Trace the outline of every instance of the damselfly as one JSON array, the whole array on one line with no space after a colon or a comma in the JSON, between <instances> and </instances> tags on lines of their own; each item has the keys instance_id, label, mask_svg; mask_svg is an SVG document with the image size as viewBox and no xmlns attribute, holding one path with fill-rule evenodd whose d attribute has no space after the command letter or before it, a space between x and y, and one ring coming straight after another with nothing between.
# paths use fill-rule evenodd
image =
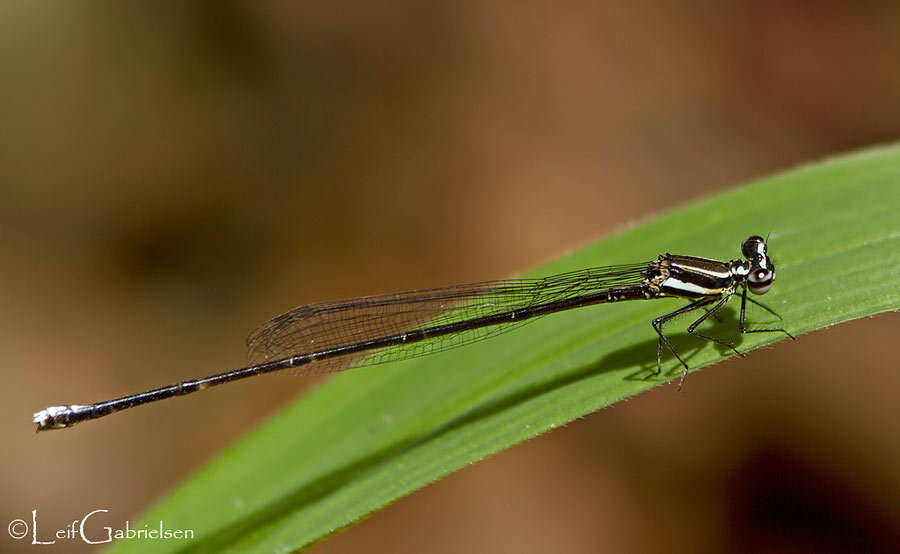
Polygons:
<instances>
[{"instance_id":1,"label":"damselfly","mask_svg":"<svg viewBox=\"0 0 900 554\"><path fill-rule=\"evenodd\" d=\"M664 254L648 263L591 268L542 278L501 280L300 306L267 322L247 339L253 365L91 405L52 406L33 415L38 431L68 427L143 404L199 391L205 388L257 375L295 368L314 374L411 358L468 344L509 330L540 316L589 305L615 302L675 297L690 300L690 304L651 320L657 336L657 375L660 371L663 346L671 352L684 368L679 389L683 384L689 368L663 332L663 326L674 317L703 308L704 313L687 327L688 334L717 343L742 355L733 344L698 332L697 327L723 307L741 288L740 333L781 332L794 339L784 328L748 329L745 324L746 302L753 302L780 319L776 312L747 295L747 291L759 296L769 291L775 279L775 268L767 254L766 240L752 235L742 242L743 258L726 262L691 256Z\"/></svg>"}]
</instances>

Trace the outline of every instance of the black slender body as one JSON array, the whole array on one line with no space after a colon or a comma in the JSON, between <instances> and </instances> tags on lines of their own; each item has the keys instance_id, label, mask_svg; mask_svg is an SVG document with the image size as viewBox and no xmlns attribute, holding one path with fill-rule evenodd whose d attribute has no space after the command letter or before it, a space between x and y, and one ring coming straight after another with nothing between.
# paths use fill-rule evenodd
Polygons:
<instances>
[{"instance_id":1,"label":"black slender body","mask_svg":"<svg viewBox=\"0 0 900 554\"><path fill-rule=\"evenodd\" d=\"M686 376L688 368L661 330L664 323L673 317L702 307L708 311L688 327L688 333L735 349L733 345L696 332L696 328L730 299L739 286L743 286L740 332L781 332L791 335L782 329L747 330L745 324L746 290L759 294L766 292L774 279L774 269L767 255L764 239L754 236L745 240L742 247L745 259L726 262L690 256L663 254L650 263L589 269L542 279L499 281L304 306L273 319L251 337L251 349L259 348L267 355L289 354L269 361L112 400L86 405L68 405L47 408L33 416L39 430L63 428L139 405L194 392L247 377L317 364L329 370L407 358L459 346L493 334L483 330L497 328L501 331L540 316L590 305L621 301L676 297L692 300L689 305L653 320L652 325L659 338L657 369L661 367L662 345L666 346L684 366ZM455 341L440 342L447 337L457 337ZM351 360L342 366L334 361Z\"/></svg>"}]
</instances>

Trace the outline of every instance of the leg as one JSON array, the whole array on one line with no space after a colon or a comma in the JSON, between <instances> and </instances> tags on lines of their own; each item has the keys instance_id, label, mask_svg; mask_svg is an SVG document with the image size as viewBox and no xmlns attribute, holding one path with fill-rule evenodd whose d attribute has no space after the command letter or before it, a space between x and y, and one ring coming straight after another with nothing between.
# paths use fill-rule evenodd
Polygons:
<instances>
[{"instance_id":1,"label":"leg","mask_svg":"<svg viewBox=\"0 0 900 554\"><path fill-rule=\"evenodd\" d=\"M785 334L793 340L797 339L783 328L761 329L752 330L745 327L745 312L746 302L749 301L759 306L780 319L782 319L779 314L767 306L747 296L747 288L745 285L742 294L742 298L739 325L739 329L742 334L772 332L781 332Z\"/></svg>"},{"instance_id":2,"label":"leg","mask_svg":"<svg viewBox=\"0 0 900 554\"><path fill-rule=\"evenodd\" d=\"M692 323L687 330L689 334L708 340L729 348L743 358L744 354L737 350L733 344L721 340L698 332L696 332L696 328L728 302L733 294L727 294L721 298L718 302L701 317Z\"/></svg>"},{"instance_id":3,"label":"leg","mask_svg":"<svg viewBox=\"0 0 900 554\"><path fill-rule=\"evenodd\" d=\"M721 323L722 323L722 319L715 315L715 311L704 307L704 309L716 322Z\"/></svg>"},{"instance_id":4,"label":"leg","mask_svg":"<svg viewBox=\"0 0 900 554\"><path fill-rule=\"evenodd\" d=\"M709 317L724 306L731 298L733 292L725 295L710 309L706 313L691 324L687 329L688 333L694 336L708 340L729 348L735 352L739 356L744 357L743 353L737 350L733 344L715 338L701 333L696 332L696 328L704 322ZM688 372L686 366L677 390L681 391L685 382Z\"/></svg>"},{"instance_id":5,"label":"leg","mask_svg":"<svg viewBox=\"0 0 900 554\"><path fill-rule=\"evenodd\" d=\"M668 349L684 367L686 373L688 369L687 365L671 345L668 339L662 332L662 326L669 320L683 314L706 306L715 301L714 298L704 297L668 314L655 318L652 322L652 326L658 336L657 361L657 370L656 375L661 374L661 354L663 343Z\"/></svg>"}]
</instances>

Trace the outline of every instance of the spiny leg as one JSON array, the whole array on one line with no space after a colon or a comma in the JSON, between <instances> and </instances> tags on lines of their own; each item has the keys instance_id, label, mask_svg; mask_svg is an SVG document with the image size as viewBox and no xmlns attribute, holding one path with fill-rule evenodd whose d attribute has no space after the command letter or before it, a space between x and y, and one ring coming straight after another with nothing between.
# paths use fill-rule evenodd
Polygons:
<instances>
[{"instance_id":1,"label":"spiny leg","mask_svg":"<svg viewBox=\"0 0 900 554\"><path fill-rule=\"evenodd\" d=\"M696 328L703 323L706 319L714 314L726 304L731 298L733 293L727 293L718 302L702 316L692 323L687 329L688 333L694 336L711 341L722 346L729 348L739 356L744 357L743 353L736 349L735 345L707 335L702 333L696 332ZM681 391L685 382L687 375L687 368L686 368L679 383L678 390Z\"/></svg>"},{"instance_id":2,"label":"spiny leg","mask_svg":"<svg viewBox=\"0 0 900 554\"><path fill-rule=\"evenodd\" d=\"M712 316L728 302L733 294L730 293L725 295L710 309L706 313L691 324L687 329L688 333L700 338L714 342L722 346L729 348L743 358L744 354L736 349L734 344L697 332L696 333L696 328L704 322L708 317Z\"/></svg>"},{"instance_id":3,"label":"spiny leg","mask_svg":"<svg viewBox=\"0 0 900 554\"><path fill-rule=\"evenodd\" d=\"M745 314L746 302L749 301L759 306L768 312L782 320L783 319L779 314L764 304L753 299L747 296L747 288L745 285L742 292L742 298L739 322L739 331L743 334L754 333L777 332L781 332L785 334L793 340L796 340L795 337L783 328L759 329L747 329L745 325Z\"/></svg>"},{"instance_id":4,"label":"spiny leg","mask_svg":"<svg viewBox=\"0 0 900 554\"><path fill-rule=\"evenodd\" d=\"M687 373L688 366L672 346L669 340L662 332L662 325L671 319L678 316L703 307L715 301L714 298L705 297L672 312L665 314L654 319L651 323L653 328L658 335L657 354L657 370L656 375L661 374L661 356L663 343L682 365Z\"/></svg>"},{"instance_id":5,"label":"spiny leg","mask_svg":"<svg viewBox=\"0 0 900 554\"><path fill-rule=\"evenodd\" d=\"M716 322L721 323L723 322L721 318L716 315L714 310L711 310L705 307L703 308Z\"/></svg>"},{"instance_id":6,"label":"spiny leg","mask_svg":"<svg viewBox=\"0 0 900 554\"><path fill-rule=\"evenodd\" d=\"M752 296L746 296L746 301L750 302L762 308L780 320L783 320L783 318L780 314L769 307L767 305L752 298Z\"/></svg>"}]
</instances>

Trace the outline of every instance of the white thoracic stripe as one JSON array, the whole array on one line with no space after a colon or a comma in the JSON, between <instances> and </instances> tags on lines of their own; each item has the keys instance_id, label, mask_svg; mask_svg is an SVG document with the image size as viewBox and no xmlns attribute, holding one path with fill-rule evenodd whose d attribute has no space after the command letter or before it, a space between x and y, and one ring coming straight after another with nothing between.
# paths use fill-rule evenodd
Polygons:
<instances>
[{"instance_id":1,"label":"white thoracic stripe","mask_svg":"<svg viewBox=\"0 0 900 554\"><path fill-rule=\"evenodd\" d=\"M731 275L730 271L718 271L710 269L705 269L693 265L686 268L688 271L695 273L699 273L718 278L728 279Z\"/></svg>"},{"instance_id":2,"label":"white thoracic stripe","mask_svg":"<svg viewBox=\"0 0 900 554\"><path fill-rule=\"evenodd\" d=\"M696 285L696 284L684 282L672 277L668 277L662 284L663 288L669 287L667 288L703 295L707 295L719 293L724 289L721 288L712 288L712 289Z\"/></svg>"}]
</instances>

